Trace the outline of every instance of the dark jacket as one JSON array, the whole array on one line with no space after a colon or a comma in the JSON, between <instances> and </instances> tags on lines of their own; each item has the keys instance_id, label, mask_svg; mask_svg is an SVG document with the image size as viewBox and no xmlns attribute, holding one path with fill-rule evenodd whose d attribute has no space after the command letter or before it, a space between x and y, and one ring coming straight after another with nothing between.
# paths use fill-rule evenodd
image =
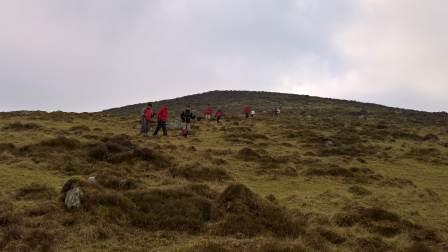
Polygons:
<instances>
[{"instance_id":1,"label":"dark jacket","mask_svg":"<svg viewBox=\"0 0 448 252\"><path fill-rule=\"evenodd\" d=\"M186 123L190 123L192 118L193 120L195 117L191 111L190 109L186 109L186 110L182 112L181 117L181 121L185 123L186 121Z\"/></svg>"}]
</instances>

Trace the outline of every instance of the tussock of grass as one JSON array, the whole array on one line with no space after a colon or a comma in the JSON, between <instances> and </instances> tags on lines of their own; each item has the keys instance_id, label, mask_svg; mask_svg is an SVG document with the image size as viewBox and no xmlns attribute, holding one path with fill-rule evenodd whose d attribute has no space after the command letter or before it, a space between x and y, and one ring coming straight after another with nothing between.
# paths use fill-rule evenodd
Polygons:
<instances>
[{"instance_id":1,"label":"tussock of grass","mask_svg":"<svg viewBox=\"0 0 448 252\"><path fill-rule=\"evenodd\" d=\"M394 237L402 233L406 233L415 241L422 241L431 242L436 244L440 242L440 238L436 231L427 228L413 223L407 220L404 220L397 214L378 207L351 207L342 212L335 215L333 219L336 224L343 227L359 225L366 229L368 232L386 237Z\"/></svg>"},{"instance_id":2,"label":"tussock of grass","mask_svg":"<svg viewBox=\"0 0 448 252\"><path fill-rule=\"evenodd\" d=\"M212 167L204 167L198 163L181 167L171 168L169 171L171 176L176 177L181 177L191 181L222 181L231 179L231 176L227 172L227 171L222 168Z\"/></svg>"},{"instance_id":3,"label":"tussock of grass","mask_svg":"<svg viewBox=\"0 0 448 252\"><path fill-rule=\"evenodd\" d=\"M166 157L157 152L147 148L141 148L131 142L127 135L117 135L109 138L105 138L98 142L91 143L87 145L87 155L91 160L98 161L103 161L115 164L124 163L132 163L136 161L145 161L152 164L154 168L161 169L168 167L173 163Z\"/></svg>"},{"instance_id":4,"label":"tussock of grass","mask_svg":"<svg viewBox=\"0 0 448 252\"><path fill-rule=\"evenodd\" d=\"M137 180L120 176L113 175L109 173L103 173L97 176L96 177L96 181L101 185L106 188L117 190L130 190L137 189L139 185L139 183Z\"/></svg>"},{"instance_id":5,"label":"tussock of grass","mask_svg":"<svg viewBox=\"0 0 448 252\"><path fill-rule=\"evenodd\" d=\"M360 196L364 196L372 194L371 191L370 191L363 187L362 186L354 185L355 186L351 186L348 191L353 194L356 195Z\"/></svg>"},{"instance_id":6,"label":"tussock of grass","mask_svg":"<svg viewBox=\"0 0 448 252\"><path fill-rule=\"evenodd\" d=\"M244 149L239 150L236 156L239 159L245 161L251 161L260 162L264 160L267 156L268 155L266 151L262 150L255 150L251 148L247 147L243 148Z\"/></svg>"},{"instance_id":7,"label":"tussock of grass","mask_svg":"<svg viewBox=\"0 0 448 252\"><path fill-rule=\"evenodd\" d=\"M37 130L42 128L42 126L38 124L34 123L27 123L15 122L7 125L2 128L4 130L11 130L20 131L33 130Z\"/></svg>"},{"instance_id":8,"label":"tussock of grass","mask_svg":"<svg viewBox=\"0 0 448 252\"><path fill-rule=\"evenodd\" d=\"M84 125L76 125L78 126L74 126L69 129L69 131L80 132L89 132L90 130L90 128L88 126Z\"/></svg>"},{"instance_id":9,"label":"tussock of grass","mask_svg":"<svg viewBox=\"0 0 448 252\"><path fill-rule=\"evenodd\" d=\"M210 220L210 213L212 206L212 202L208 199L189 192L177 190L151 190L153 191L131 193L127 196L136 204L137 209L133 211L130 216L133 225L151 230L174 230L195 233L199 232L205 228L205 224Z\"/></svg>"},{"instance_id":10,"label":"tussock of grass","mask_svg":"<svg viewBox=\"0 0 448 252\"><path fill-rule=\"evenodd\" d=\"M14 144L12 143L0 143L0 153L5 151L12 152L16 150L16 148Z\"/></svg>"},{"instance_id":11,"label":"tussock of grass","mask_svg":"<svg viewBox=\"0 0 448 252\"><path fill-rule=\"evenodd\" d=\"M79 140L71 138L67 138L63 136L58 136L58 137L42 141L39 145L47 147L58 148L64 148L69 150L73 150L79 147L80 147L81 143Z\"/></svg>"},{"instance_id":12,"label":"tussock of grass","mask_svg":"<svg viewBox=\"0 0 448 252\"><path fill-rule=\"evenodd\" d=\"M16 194L16 198L22 200L40 200L45 199L49 200L53 198L57 195L57 192L52 188L48 186L47 185L34 183L19 189Z\"/></svg>"},{"instance_id":13,"label":"tussock of grass","mask_svg":"<svg viewBox=\"0 0 448 252\"><path fill-rule=\"evenodd\" d=\"M234 235L240 233L250 237L261 234L269 234L280 237L297 237L304 232L304 221L296 220L289 215L286 210L266 200L262 199L245 186L240 184L232 184L227 187L219 196L216 203L219 210L220 220L222 217L222 221L217 224L215 232L221 235Z\"/></svg>"}]
</instances>

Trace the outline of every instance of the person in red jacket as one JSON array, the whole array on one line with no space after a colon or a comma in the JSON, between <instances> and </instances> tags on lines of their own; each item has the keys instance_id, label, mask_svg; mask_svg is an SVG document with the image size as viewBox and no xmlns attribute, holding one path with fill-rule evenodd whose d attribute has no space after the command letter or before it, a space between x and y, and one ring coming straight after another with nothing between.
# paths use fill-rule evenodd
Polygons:
<instances>
[{"instance_id":1,"label":"person in red jacket","mask_svg":"<svg viewBox=\"0 0 448 252\"><path fill-rule=\"evenodd\" d=\"M159 130L162 128L164 137L165 136L167 136L167 132L166 123L168 119L168 109L164 104L159 110L157 115L158 123L157 127L153 135L157 135Z\"/></svg>"},{"instance_id":2,"label":"person in red jacket","mask_svg":"<svg viewBox=\"0 0 448 252\"><path fill-rule=\"evenodd\" d=\"M142 134L143 132L144 136L148 136L148 132L152 123L152 119L154 116L154 115L151 102L150 104L149 102L143 113L142 120Z\"/></svg>"},{"instance_id":3,"label":"person in red jacket","mask_svg":"<svg viewBox=\"0 0 448 252\"><path fill-rule=\"evenodd\" d=\"M209 121L211 120L211 116L213 112L213 108L209 105L211 104L208 104L207 108L204 112L205 118L208 122Z\"/></svg>"},{"instance_id":4,"label":"person in red jacket","mask_svg":"<svg viewBox=\"0 0 448 252\"><path fill-rule=\"evenodd\" d=\"M220 121L223 115L223 113L221 109L218 109L218 110L215 115L217 123L218 124L220 124Z\"/></svg>"},{"instance_id":5,"label":"person in red jacket","mask_svg":"<svg viewBox=\"0 0 448 252\"><path fill-rule=\"evenodd\" d=\"M248 106L244 109L243 113L245 114L246 119L250 117L252 110L253 109L249 106Z\"/></svg>"}]
</instances>

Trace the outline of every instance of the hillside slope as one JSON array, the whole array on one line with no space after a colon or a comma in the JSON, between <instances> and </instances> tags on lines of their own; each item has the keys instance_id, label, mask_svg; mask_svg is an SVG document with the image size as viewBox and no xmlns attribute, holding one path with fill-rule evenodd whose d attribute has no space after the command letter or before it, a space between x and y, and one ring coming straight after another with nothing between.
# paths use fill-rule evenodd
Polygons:
<instances>
[{"instance_id":1,"label":"hillside slope","mask_svg":"<svg viewBox=\"0 0 448 252\"><path fill-rule=\"evenodd\" d=\"M0 113L0 251L212 251L446 251L448 247L448 134L446 114L418 112L360 103L291 95L291 105L284 105L284 114L277 118L264 114L248 120L242 118L237 108L235 114L225 117L221 125L202 121L194 123L193 136L182 138L177 130L170 130L168 137L141 137L135 128L136 114L113 115L109 113L90 114L29 112ZM66 210L63 201L66 193L75 183L84 192L79 209ZM235 98L235 107L242 106L240 98ZM94 175L96 183L87 182Z\"/></svg>"},{"instance_id":2,"label":"hillside slope","mask_svg":"<svg viewBox=\"0 0 448 252\"><path fill-rule=\"evenodd\" d=\"M204 93L186 96L178 98L153 102L155 107L165 104L172 110L178 112L182 110L186 105L190 104L192 108L198 111L204 110L207 104L211 104L215 109L223 109L225 112L233 115L240 114L245 106L249 105L258 111L263 112L269 112L277 106L281 106L290 112L294 112L295 109L317 108L325 105L330 106L339 107L356 106L360 108L364 108L368 107L378 109L384 108L383 106L356 102L324 98L314 97L302 95L268 92L248 91L213 91ZM109 109L102 112L118 115L131 115L139 114L146 105L145 102L140 104L130 105L118 108Z\"/></svg>"}]
</instances>

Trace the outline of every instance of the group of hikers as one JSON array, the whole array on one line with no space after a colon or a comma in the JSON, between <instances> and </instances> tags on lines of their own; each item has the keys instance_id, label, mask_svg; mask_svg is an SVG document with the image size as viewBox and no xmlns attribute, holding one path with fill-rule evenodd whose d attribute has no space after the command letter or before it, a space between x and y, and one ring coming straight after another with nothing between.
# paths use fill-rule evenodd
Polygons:
<instances>
[{"instance_id":1,"label":"group of hikers","mask_svg":"<svg viewBox=\"0 0 448 252\"><path fill-rule=\"evenodd\" d=\"M155 136L157 135L161 128L164 136L167 136L168 106L162 105L159 109L157 113L154 112L152 105L152 103L148 103L146 108L144 110L141 119L141 132L144 136L148 136L148 134L150 127L153 123L155 117L157 121L157 125L153 134ZM184 137L188 136L189 132L191 132L191 126L192 120L196 120L200 121L203 117L197 117L194 115L190 105L186 105L188 106L182 112L180 116L181 126L181 132ZM206 121L211 121L214 110L209 103L203 113L203 114ZM255 111L250 106L246 106L243 111L246 118L247 119L255 116ZM224 114L222 110L218 109L215 114L215 119L217 124L220 124L222 118ZM278 107L273 109L273 115L277 117L280 113L280 107Z\"/></svg>"}]
</instances>

